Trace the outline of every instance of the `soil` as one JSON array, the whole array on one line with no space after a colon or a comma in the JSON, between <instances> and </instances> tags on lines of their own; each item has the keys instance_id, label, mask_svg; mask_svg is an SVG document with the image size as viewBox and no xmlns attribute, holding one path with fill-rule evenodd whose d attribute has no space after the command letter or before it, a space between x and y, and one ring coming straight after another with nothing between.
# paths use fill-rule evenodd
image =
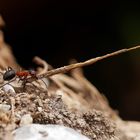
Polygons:
<instances>
[{"instance_id":1,"label":"soil","mask_svg":"<svg viewBox=\"0 0 140 140\"><path fill-rule=\"evenodd\" d=\"M116 128L114 123L106 116L100 111L94 110L92 110L86 113L76 112L77 111L72 111L63 103L62 98L60 95L54 95L48 96L48 91L39 90L37 89L33 92L31 91L35 88L31 85L26 87L26 92L18 93L14 93L10 92L6 94L7 93L3 92L0 95L0 104L2 104L11 105L13 102L14 111L12 115L12 109L6 112L3 112L3 115L0 116L1 131L5 132L7 131L11 131L20 126L20 124L22 117L26 114L31 114L31 115L33 119L33 123L46 124L58 124L70 127L87 136L91 139L96 139L100 140L107 139L111 139L111 138L115 140L115 132ZM13 125L12 129L11 125ZM3 137L2 134L1 137Z\"/></svg>"}]
</instances>

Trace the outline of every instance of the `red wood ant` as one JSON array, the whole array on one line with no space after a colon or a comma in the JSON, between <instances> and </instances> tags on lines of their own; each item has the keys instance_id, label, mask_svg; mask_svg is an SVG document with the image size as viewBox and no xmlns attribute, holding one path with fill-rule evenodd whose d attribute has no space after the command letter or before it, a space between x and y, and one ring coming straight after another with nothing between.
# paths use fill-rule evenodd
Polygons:
<instances>
[{"instance_id":1,"label":"red wood ant","mask_svg":"<svg viewBox=\"0 0 140 140\"><path fill-rule=\"evenodd\" d=\"M4 74L3 75L3 80L8 81L12 80L14 78L18 77L20 81L21 79L23 82L24 87L26 83L29 82L27 78L29 77L29 76L34 78L36 81L38 78L35 71L31 69L27 71L28 70L24 71L19 71L15 72L15 70L10 67L8 67L8 68ZM42 80L45 85L47 86L45 82Z\"/></svg>"},{"instance_id":2,"label":"red wood ant","mask_svg":"<svg viewBox=\"0 0 140 140\"><path fill-rule=\"evenodd\" d=\"M17 76L20 80L26 80L28 76L29 76L33 77L37 79L36 72L33 70L23 71L19 71L15 72L15 70L14 70L10 67L8 67L8 68L4 74L3 77L4 80L9 81L13 79L13 78Z\"/></svg>"}]
</instances>

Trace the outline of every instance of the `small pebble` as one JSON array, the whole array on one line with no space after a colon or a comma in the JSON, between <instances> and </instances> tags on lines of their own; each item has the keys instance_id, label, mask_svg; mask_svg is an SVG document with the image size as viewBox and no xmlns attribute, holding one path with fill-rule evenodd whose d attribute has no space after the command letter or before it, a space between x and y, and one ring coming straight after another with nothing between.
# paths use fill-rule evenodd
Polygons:
<instances>
[{"instance_id":1,"label":"small pebble","mask_svg":"<svg viewBox=\"0 0 140 140\"><path fill-rule=\"evenodd\" d=\"M33 119L30 114L25 114L27 115L24 115L21 117L20 126L31 124L33 121Z\"/></svg>"},{"instance_id":2,"label":"small pebble","mask_svg":"<svg viewBox=\"0 0 140 140\"><path fill-rule=\"evenodd\" d=\"M14 140L90 140L90 139L74 130L70 128L64 126L58 125L44 125L36 124L33 124L25 126L19 128L13 132L14 136Z\"/></svg>"},{"instance_id":3,"label":"small pebble","mask_svg":"<svg viewBox=\"0 0 140 140\"><path fill-rule=\"evenodd\" d=\"M42 107L38 107L38 111L41 112L43 111Z\"/></svg>"},{"instance_id":4,"label":"small pebble","mask_svg":"<svg viewBox=\"0 0 140 140\"><path fill-rule=\"evenodd\" d=\"M11 85L7 84L5 85L4 85L2 89L6 92L14 92L15 94L15 91L13 87Z\"/></svg>"},{"instance_id":5,"label":"small pebble","mask_svg":"<svg viewBox=\"0 0 140 140\"><path fill-rule=\"evenodd\" d=\"M10 105L2 104L0 104L0 110L7 111L9 111L11 107Z\"/></svg>"}]
</instances>

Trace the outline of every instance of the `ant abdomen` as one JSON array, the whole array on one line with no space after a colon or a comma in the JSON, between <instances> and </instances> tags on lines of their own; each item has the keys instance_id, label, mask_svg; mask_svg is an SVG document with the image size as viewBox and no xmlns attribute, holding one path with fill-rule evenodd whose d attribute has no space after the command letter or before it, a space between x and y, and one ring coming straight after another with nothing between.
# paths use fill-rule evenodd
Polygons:
<instances>
[{"instance_id":1,"label":"ant abdomen","mask_svg":"<svg viewBox=\"0 0 140 140\"><path fill-rule=\"evenodd\" d=\"M4 74L3 76L3 80L9 81L9 80L13 79L16 75L15 71L10 67L8 67L8 68Z\"/></svg>"}]
</instances>

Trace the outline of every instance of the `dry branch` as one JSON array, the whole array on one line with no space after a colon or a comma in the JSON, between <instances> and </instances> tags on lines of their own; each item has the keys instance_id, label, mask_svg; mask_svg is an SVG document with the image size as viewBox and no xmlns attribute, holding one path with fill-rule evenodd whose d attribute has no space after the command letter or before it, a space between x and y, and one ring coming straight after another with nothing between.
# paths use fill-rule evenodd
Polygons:
<instances>
[{"instance_id":1,"label":"dry branch","mask_svg":"<svg viewBox=\"0 0 140 140\"><path fill-rule=\"evenodd\" d=\"M113 56L118 55L122 53L126 52L140 48L140 46L136 46L136 47L129 48L127 49L123 49L116 51L112 53L107 54L102 56L90 59L86 61L74 64L73 64L66 66L58 68L48 71L45 73L41 75L38 75L38 78L48 77L53 75L61 73L65 73L73 69L77 68L82 67L93 64L97 62L106 58L112 57Z\"/></svg>"}]
</instances>

